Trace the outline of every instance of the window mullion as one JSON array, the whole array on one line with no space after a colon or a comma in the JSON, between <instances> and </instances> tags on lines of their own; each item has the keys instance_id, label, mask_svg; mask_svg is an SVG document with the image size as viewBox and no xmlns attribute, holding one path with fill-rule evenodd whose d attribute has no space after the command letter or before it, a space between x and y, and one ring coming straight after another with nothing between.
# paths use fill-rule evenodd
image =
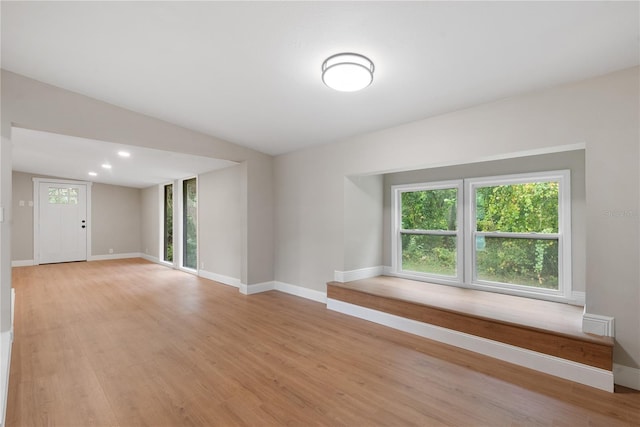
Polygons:
<instances>
[{"instance_id":1,"label":"window mullion","mask_svg":"<svg viewBox=\"0 0 640 427\"><path fill-rule=\"evenodd\" d=\"M453 236L457 236L459 232L456 230L426 230L406 229L401 229L400 232L401 234L424 235L436 235Z\"/></svg>"},{"instance_id":2,"label":"window mullion","mask_svg":"<svg viewBox=\"0 0 640 427\"><path fill-rule=\"evenodd\" d=\"M559 239L560 235L559 233L524 233L502 232L487 232L473 231L474 235L477 236L495 237L502 238L515 238L528 239L551 240L555 240Z\"/></svg>"},{"instance_id":3,"label":"window mullion","mask_svg":"<svg viewBox=\"0 0 640 427\"><path fill-rule=\"evenodd\" d=\"M466 179L464 182L464 190L463 194L464 200L464 218L463 222L464 246L463 264L464 272L464 282L466 286L470 286L475 280L475 273L476 269L475 264L475 237L476 223L475 194L475 188Z\"/></svg>"}]
</instances>

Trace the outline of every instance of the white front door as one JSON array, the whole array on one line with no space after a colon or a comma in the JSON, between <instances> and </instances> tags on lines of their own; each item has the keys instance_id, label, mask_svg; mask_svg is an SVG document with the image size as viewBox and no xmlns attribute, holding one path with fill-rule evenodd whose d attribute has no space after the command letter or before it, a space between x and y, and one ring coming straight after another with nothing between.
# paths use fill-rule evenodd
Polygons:
<instances>
[{"instance_id":1,"label":"white front door","mask_svg":"<svg viewBox=\"0 0 640 427\"><path fill-rule=\"evenodd\" d=\"M49 182L39 182L39 225L38 229L39 235L39 264L87 260L87 205L86 196L87 192L86 185Z\"/></svg>"}]
</instances>

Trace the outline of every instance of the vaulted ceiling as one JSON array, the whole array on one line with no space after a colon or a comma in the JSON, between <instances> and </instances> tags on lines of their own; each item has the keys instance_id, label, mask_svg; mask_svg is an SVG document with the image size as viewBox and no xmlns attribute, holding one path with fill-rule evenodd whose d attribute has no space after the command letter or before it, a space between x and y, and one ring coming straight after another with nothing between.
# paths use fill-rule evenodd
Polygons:
<instances>
[{"instance_id":1,"label":"vaulted ceiling","mask_svg":"<svg viewBox=\"0 0 640 427\"><path fill-rule=\"evenodd\" d=\"M2 67L10 71L245 146L276 155L511 96L639 65L639 2L159 2L2 2ZM360 52L373 60L376 68L373 84L361 92L343 93L330 90L321 82L321 64L329 55L346 51Z\"/></svg>"}]
</instances>

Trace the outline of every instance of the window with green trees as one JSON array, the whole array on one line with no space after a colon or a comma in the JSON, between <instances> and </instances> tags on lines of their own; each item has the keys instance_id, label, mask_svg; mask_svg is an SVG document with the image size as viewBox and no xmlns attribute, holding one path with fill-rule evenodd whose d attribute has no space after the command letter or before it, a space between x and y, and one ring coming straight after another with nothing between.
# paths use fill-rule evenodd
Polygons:
<instances>
[{"instance_id":1,"label":"window with green trees","mask_svg":"<svg viewBox=\"0 0 640 427\"><path fill-rule=\"evenodd\" d=\"M454 182L446 182L420 186L416 188L406 187L400 192L401 220L399 233L401 242L401 260L402 270L417 272L440 276L444 278L459 278L462 272L458 267L459 250L462 243L458 218L462 216L457 212L462 205L458 200L462 187L459 181Z\"/></svg>"},{"instance_id":2,"label":"window with green trees","mask_svg":"<svg viewBox=\"0 0 640 427\"><path fill-rule=\"evenodd\" d=\"M535 174L526 174L422 184L394 186L394 271L399 275L442 283L473 287L551 299L561 299L570 297L571 279L569 171L554 171Z\"/></svg>"},{"instance_id":3,"label":"window with green trees","mask_svg":"<svg viewBox=\"0 0 640 427\"><path fill-rule=\"evenodd\" d=\"M475 188L475 221L476 225L474 233L475 244L475 272L477 280L506 283L553 289L558 289L558 192L559 186L558 182L533 182L529 183L489 186L479 186Z\"/></svg>"},{"instance_id":4,"label":"window with green trees","mask_svg":"<svg viewBox=\"0 0 640 427\"><path fill-rule=\"evenodd\" d=\"M166 184L164 187L164 195L163 210L164 214L163 235L163 260L169 262L173 262L173 184Z\"/></svg>"},{"instance_id":5,"label":"window with green trees","mask_svg":"<svg viewBox=\"0 0 640 427\"><path fill-rule=\"evenodd\" d=\"M196 178L192 178L183 181L183 237L182 241L183 247L183 266L192 269L197 269L197 182Z\"/></svg>"}]
</instances>

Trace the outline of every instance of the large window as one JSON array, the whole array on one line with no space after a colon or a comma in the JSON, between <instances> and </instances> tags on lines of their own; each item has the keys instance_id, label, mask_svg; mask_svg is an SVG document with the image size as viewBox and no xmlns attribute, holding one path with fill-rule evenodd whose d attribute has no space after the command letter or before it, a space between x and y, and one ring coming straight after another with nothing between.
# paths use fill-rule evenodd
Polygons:
<instances>
[{"instance_id":1,"label":"large window","mask_svg":"<svg viewBox=\"0 0 640 427\"><path fill-rule=\"evenodd\" d=\"M163 231L163 260L167 262L173 262L173 246L174 242L173 237L173 184L166 184L164 187L164 195L163 210L164 214Z\"/></svg>"},{"instance_id":2,"label":"large window","mask_svg":"<svg viewBox=\"0 0 640 427\"><path fill-rule=\"evenodd\" d=\"M182 262L183 266L192 269L197 269L197 182L196 178L192 178L183 181L183 231L182 236L183 258Z\"/></svg>"},{"instance_id":3,"label":"large window","mask_svg":"<svg viewBox=\"0 0 640 427\"><path fill-rule=\"evenodd\" d=\"M570 214L569 174L568 170L542 173L515 175L392 187L394 204L393 269L397 275L423 280L556 300L569 299L571 290Z\"/></svg>"}]
</instances>

